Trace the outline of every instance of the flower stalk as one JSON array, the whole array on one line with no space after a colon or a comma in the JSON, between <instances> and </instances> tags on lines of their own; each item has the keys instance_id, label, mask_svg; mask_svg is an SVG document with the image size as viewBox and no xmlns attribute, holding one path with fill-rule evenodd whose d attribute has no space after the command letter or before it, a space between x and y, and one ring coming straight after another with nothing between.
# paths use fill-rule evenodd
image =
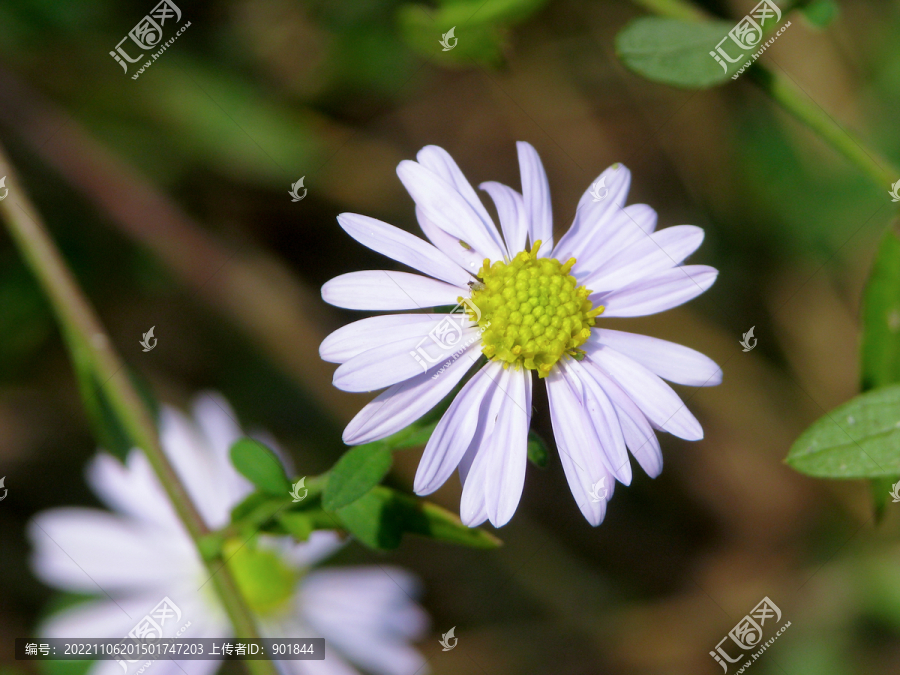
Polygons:
<instances>
[{"instance_id":1,"label":"flower stalk","mask_svg":"<svg viewBox=\"0 0 900 675\"><path fill-rule=\"evenodd\" d=\"M771 99L811 130L881 187L889 186L900 177L900 170L870 147L859 137L836 122L834 118L818 105L783 72L771 70L757 62L752 65L749 71L752 79ZM684 0L634 0L636 4L661 16L688 21L703 21L711 18L705 11ZM781 7L784 15L793 10L801 8L806 3L801 1L784 2Z\"/></svg>"},{"instance_id":2,"label":"flower stalk","mask_svg":"<svg viewBox=\"0 0 900 675\"><path fill-rule=\"evenodd\" d=\"M115 350L102 325L44 226L40 217L27 195L13 166L0 145L0 175L6 176L9 193L0 203L0 216L5 222L14 242L51 304L73 359L80 366L90 371L134 445L144 452L181 521L199 550L199 543L209 531L162 448L153 416L130 381L127 368ZM252 615L220 553L214 556L202 556L218 594L238 636L250 639L261 637ZM253 675L278 675L274 665L268 660L247 660L246 665Z\"/></svg>"}]
</instances>

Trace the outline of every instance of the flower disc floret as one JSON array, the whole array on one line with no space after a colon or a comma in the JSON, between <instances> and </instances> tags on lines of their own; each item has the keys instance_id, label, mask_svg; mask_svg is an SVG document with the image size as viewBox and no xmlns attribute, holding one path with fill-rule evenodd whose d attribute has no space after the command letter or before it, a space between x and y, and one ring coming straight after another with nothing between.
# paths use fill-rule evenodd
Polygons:
<instances>
[{"instance_id":1,"label":"flower disc floret","mask_svg":"<svg viewBox=\"0 0 900 675\"><path fill-rule=\"evenodd\" d=\"M592 292L577 282L570 272L576 261L572 258L564 264L553 258L537 258L541 242L537 241L530 251L521 251L509 262L485 260L478 274L479 283L474 286L468 310L482 332L482 351L488 358L503 362L505 368L511 365L537 371L539 378L548 375L553 365L566 354L578 358L584 354L579 348L589 337L596 318L603 310L603 306L594 308L588 297Z\"/></svg>"}]
</instances>

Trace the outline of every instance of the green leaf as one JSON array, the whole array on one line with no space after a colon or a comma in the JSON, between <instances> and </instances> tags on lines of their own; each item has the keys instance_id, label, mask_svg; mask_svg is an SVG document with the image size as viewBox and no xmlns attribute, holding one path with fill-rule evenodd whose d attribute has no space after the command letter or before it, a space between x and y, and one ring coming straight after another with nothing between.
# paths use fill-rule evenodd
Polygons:
<instances>
[{"instance_id":1,"label":"green leaf","mask_svg":"<svg viewBox=\"0 0 900 675\"><path fill-rule=\"evenodd\" d=\"M834 0L812 0L812 1L800 7L801 12L809 23L815 28L822 29L827 27L837 16L839 10L838 5Z\"/></svg>"},{"instance_id":2,"label":"green leaf","mask_svg":"<svg viewBox=\"0 0 900 675\"><path fill-rule=\"evenodd\" d=\"M722 21L694 22L658 17L643 17L633 21L616 36L616 53L628 68L652 81L683 88L706 88L726 82L750 57L749 52L735 64L728 64L727 72L710 54L735 25ZM728 40L723 48L727 49L730 56L737 58L739 53L733 41Z\"/></svg>"},{"instance_id":3,"label":"green leaf","mask_svg":"<svg viewBox=\"0 0 900 675\"><path fill-rule=\"evenodd\" d=\"M404 533L412 533L447 542L478 548L494 548L500 545L500 540L483 530L464 526L456 515L434 504L416 499L382 486L377 486L364 496L351 504L337 511L337 515L348 531L367 546L377 549L392 549L398 547Z\"/></svg>"},{"instance_id":4,"label":"green leaf","mask_svg":"<svg viewBox=\"0 0 900 675\"><path fill-rule=\"evenodd\" d=\"M520 23L545 4L548 0L452 0L439 3L439 8L422 4L409 4L401 6L397 14L400 32L404 40L410 47L424 56L444 65L456 65L472 63L495 65L501 61L510 26ZM447 44L454 45L446 51L440 42L442 38L451 28L455 29L453 38L448 38Z\"/></svg>"},{"instance_id":5,"label":"green leaf","mask_svg":"<svg viewBox=\"0 0 900 675\"><path fill-rule=\"evenodd\" d=\"M900 238L896 224L888 230L881 243L863 297L862 318L863 330L861 356L862 390L866 390L900 382Z\"/></svg>"},{"instance_id":6,"label":"green leaf","mask_svg":"<svg viewBox=\"0 0 900 675\"><path fill-rule=\"evenodd\" d=\"M284 496L290 494L290 485L281 462L271 450L258 441L245 437L234 443L230 450L231 461L235 468L261 491L274 496Z\"/></svg>"},{"instance_id":7,"label":"green leaf","mask_svg":"<svg viewBox=\"0 0 900 675\"><path fill-rule=\"evenodd\" d=\"M800 472L817 477L850 479L857 478L891 477L900 474L900 385L892 385L860 395L822 417L801 435L792 447L786 459L787 463Z\"/></svg>"},{"instance_id":8,"label":"green leaf","mask_svg":"<svg viewBox=\"0 0 900 675\"><path fill-rule=\"evenodd\" d=\"M323 508L333 511L348 505L360 498L380 482L389 471L393 460L391 451L382 443L377 442L352 448L342 456L331 470L323 494Z\"/></svg>"},{"instance_id":9,"label":"green leaf","mask_svg":"<svg viewBox=\"0 0 900 675\"><path fill-rule=\"evenodd\" d=\"M529 431L527 447L527 455L529 460L534 464L540 468L546 467L548 459L548 449L543 439L535 431Z\"/></svg>"},{"instance_id":10,"label":"green leaf","mask_svg":"<svg viewBox=\"0 0 900 675\"><path fill-rule=\"evenodd\" d=\"M280 525L293 537L298 541L307 541L311 532L316 528L312 518L308 514L301 512L280 512L276 518Z\"/></svg>"}]
</instances>

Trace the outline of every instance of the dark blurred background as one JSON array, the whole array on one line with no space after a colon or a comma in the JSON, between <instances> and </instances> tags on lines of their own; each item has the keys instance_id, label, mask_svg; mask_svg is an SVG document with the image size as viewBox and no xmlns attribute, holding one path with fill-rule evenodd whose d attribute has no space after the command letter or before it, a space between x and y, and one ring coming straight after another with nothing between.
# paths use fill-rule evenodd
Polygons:
<instances>
[{"instance_id":1,"label":"dark blurred background","mask_svg":"<svg viewBox=\"0 0 900 675\"><path fill-rule=\"evenodd\" d=\"M664 472L656 481L637 474L632 487L617 489L605 522L594 530L580 515L554 454L545 470L529 467L523 502L496 552L475 551L409 538L390 556L350 546L336 562L387 560L413 569L423 578L434 635L421 645L435 674L719 673L708 651L765 595L778 605L793 625L753 666L753 672L827 675L900 672L900 506L891 504L877 525L865 483L812 481L781 463L791 443L810 422L857 393L859 298L878 240L894 215L885 192L755 89L749 77L709 91L683 91L647 82L623 68L614 56L614 34L647 10L623 0L476 0L424 5L379 0L178 2L189 28L135 81L108 54L156 2L17 0L0 4L0 136L46 222L124 357L160 400L184 407L200 389L218 389L231 401L245 426L269 429L292 454L301 475L323 472L340 456L340 429L368 397L341 394L330 385L332 366L319 362L317 344L329 331L356 317L323 304L318 288L335 274L389 264L344 235L334 217L344 211L365 213L418 233L412 202L396 178L395 165L428 143L446 147L473 183L494 179L520 187L514 141L527 140L539 150L550 178L557 236L569 225L579 197L601 170L618 160L634 172L630 203L649 202L660 214L660 227L691 222L706 229L706 242L690 261L720 268L717 285L690 305L656 316L605 324L681 342L712 356L726 372L722 386L706 390L678 389L707 431L705 440L690 444L663 434ZM27 636L55 594L29 575L23 526L36 511L60 505L97 503L82 481L83 465L97 449L53 315L5 231L0 231L0 471L10 492L0 504L0 666L7 675L30 672L30 665L13 661L13 638ZM824 111L900 163L900 3L854 0L824 32L792 15L792 24L763 59L788 74ZM409 491L420 452L399 453L389 483ZM710 13L736 21L756 2L706 2ZM456 511L460 489L454 478L433 498ZM537 429L551 439L545 395L537 393ZM455 625L459 648L442 654L437 639ZM459 47L443 53L437 40L454 24ZM745 354L737 341L753 325L759 347ZM145 354L137 342L152 325L159 347ZM309 194L297 203L286 193L301 176Z\"/></svg>"}]
</instances>

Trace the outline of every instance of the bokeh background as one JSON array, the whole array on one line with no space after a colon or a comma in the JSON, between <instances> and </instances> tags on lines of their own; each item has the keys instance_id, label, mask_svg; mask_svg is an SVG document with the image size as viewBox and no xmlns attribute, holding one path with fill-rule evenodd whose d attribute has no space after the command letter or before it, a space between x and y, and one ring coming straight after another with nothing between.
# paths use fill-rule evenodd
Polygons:
<instances>
[{"instance_id":1,"label":"bokeh background","mask_svg":"<svg viewBox=\"0 0 900 675\"><path fill-rule=\"evenodd\" d=\"M323 304L318 288L335 274L388 264L344 235L334 217L344 211L365 213L417 233L413 204L396 177L395 166L427 143L446 147L474 183L495 179L519 187L514 141L529 140L540 152L551 182L557 236L569 225L579 196L606 165L621 161L634 172L630 203L650 203L665 226L692 222L706 229L706 242L691 260L722 270L715 287L688 306L640 320L610 320L608 325L673 340L710 354L725 370L721 387L680 391L707 431L705 440L690 444L663 434L664 474L617 490L604 523L596 530L583 521L553 453L547 469L529 467L523 502L496 552L473 551L409 537L392 555L349 546L336 562L389 561L415 570L424 581L423 603L434 618L433 635L420 645L434 674L719 673L708 651L765 595L793 624L755 664L752 672L826 675L897 672L900 661L900 505L890 504L877 524L866 483L810 480L782 464L791 443L809 423L858 392L859 298L880 236L896 214L885 192L776 106L747 77L707 91L683 91L647 82L623 68L614 55L614 34L647 9L624 0L468 0L426 6L388 0L179 0L189 28L137 81L129 78L108 54L155 2L17 0L0 4L0 136L49 227L128 364L162 401L184 407L199 390L216 389L229 398L246 426L268 428L291 454L301 474L324 472L341 454L341 428L368 397L336 392L316 351L322 336L355 316ZM37 671L13 658L13 638L25 637L59 598L30 575L23 526L36 511L60 505L97 503L83 482L82 469L97 448L50 308L4 232L0 230L0 469L10 493L0 504L0 659L7 675ZM844 2L828 30L816 30L799 16L766 54L823 110L900 163L900 3L873 0ZM409 491L420 452L399 452L389 483ZM737 20L756 2L704 2L712 14ZM545 395L536 394L536 427L551 439ZM459 485L452 479L433 499L457 510ZM457 49L441 53L440 34L456 23ZM442 653L437 640L455 625L458 648ZM759 346L745 354L737 341L753 325ZM154 325L159 346L145 354L137 342ZM302 175L308 195L293 203L287 191Z\"/></svg>"}]
</instances>

